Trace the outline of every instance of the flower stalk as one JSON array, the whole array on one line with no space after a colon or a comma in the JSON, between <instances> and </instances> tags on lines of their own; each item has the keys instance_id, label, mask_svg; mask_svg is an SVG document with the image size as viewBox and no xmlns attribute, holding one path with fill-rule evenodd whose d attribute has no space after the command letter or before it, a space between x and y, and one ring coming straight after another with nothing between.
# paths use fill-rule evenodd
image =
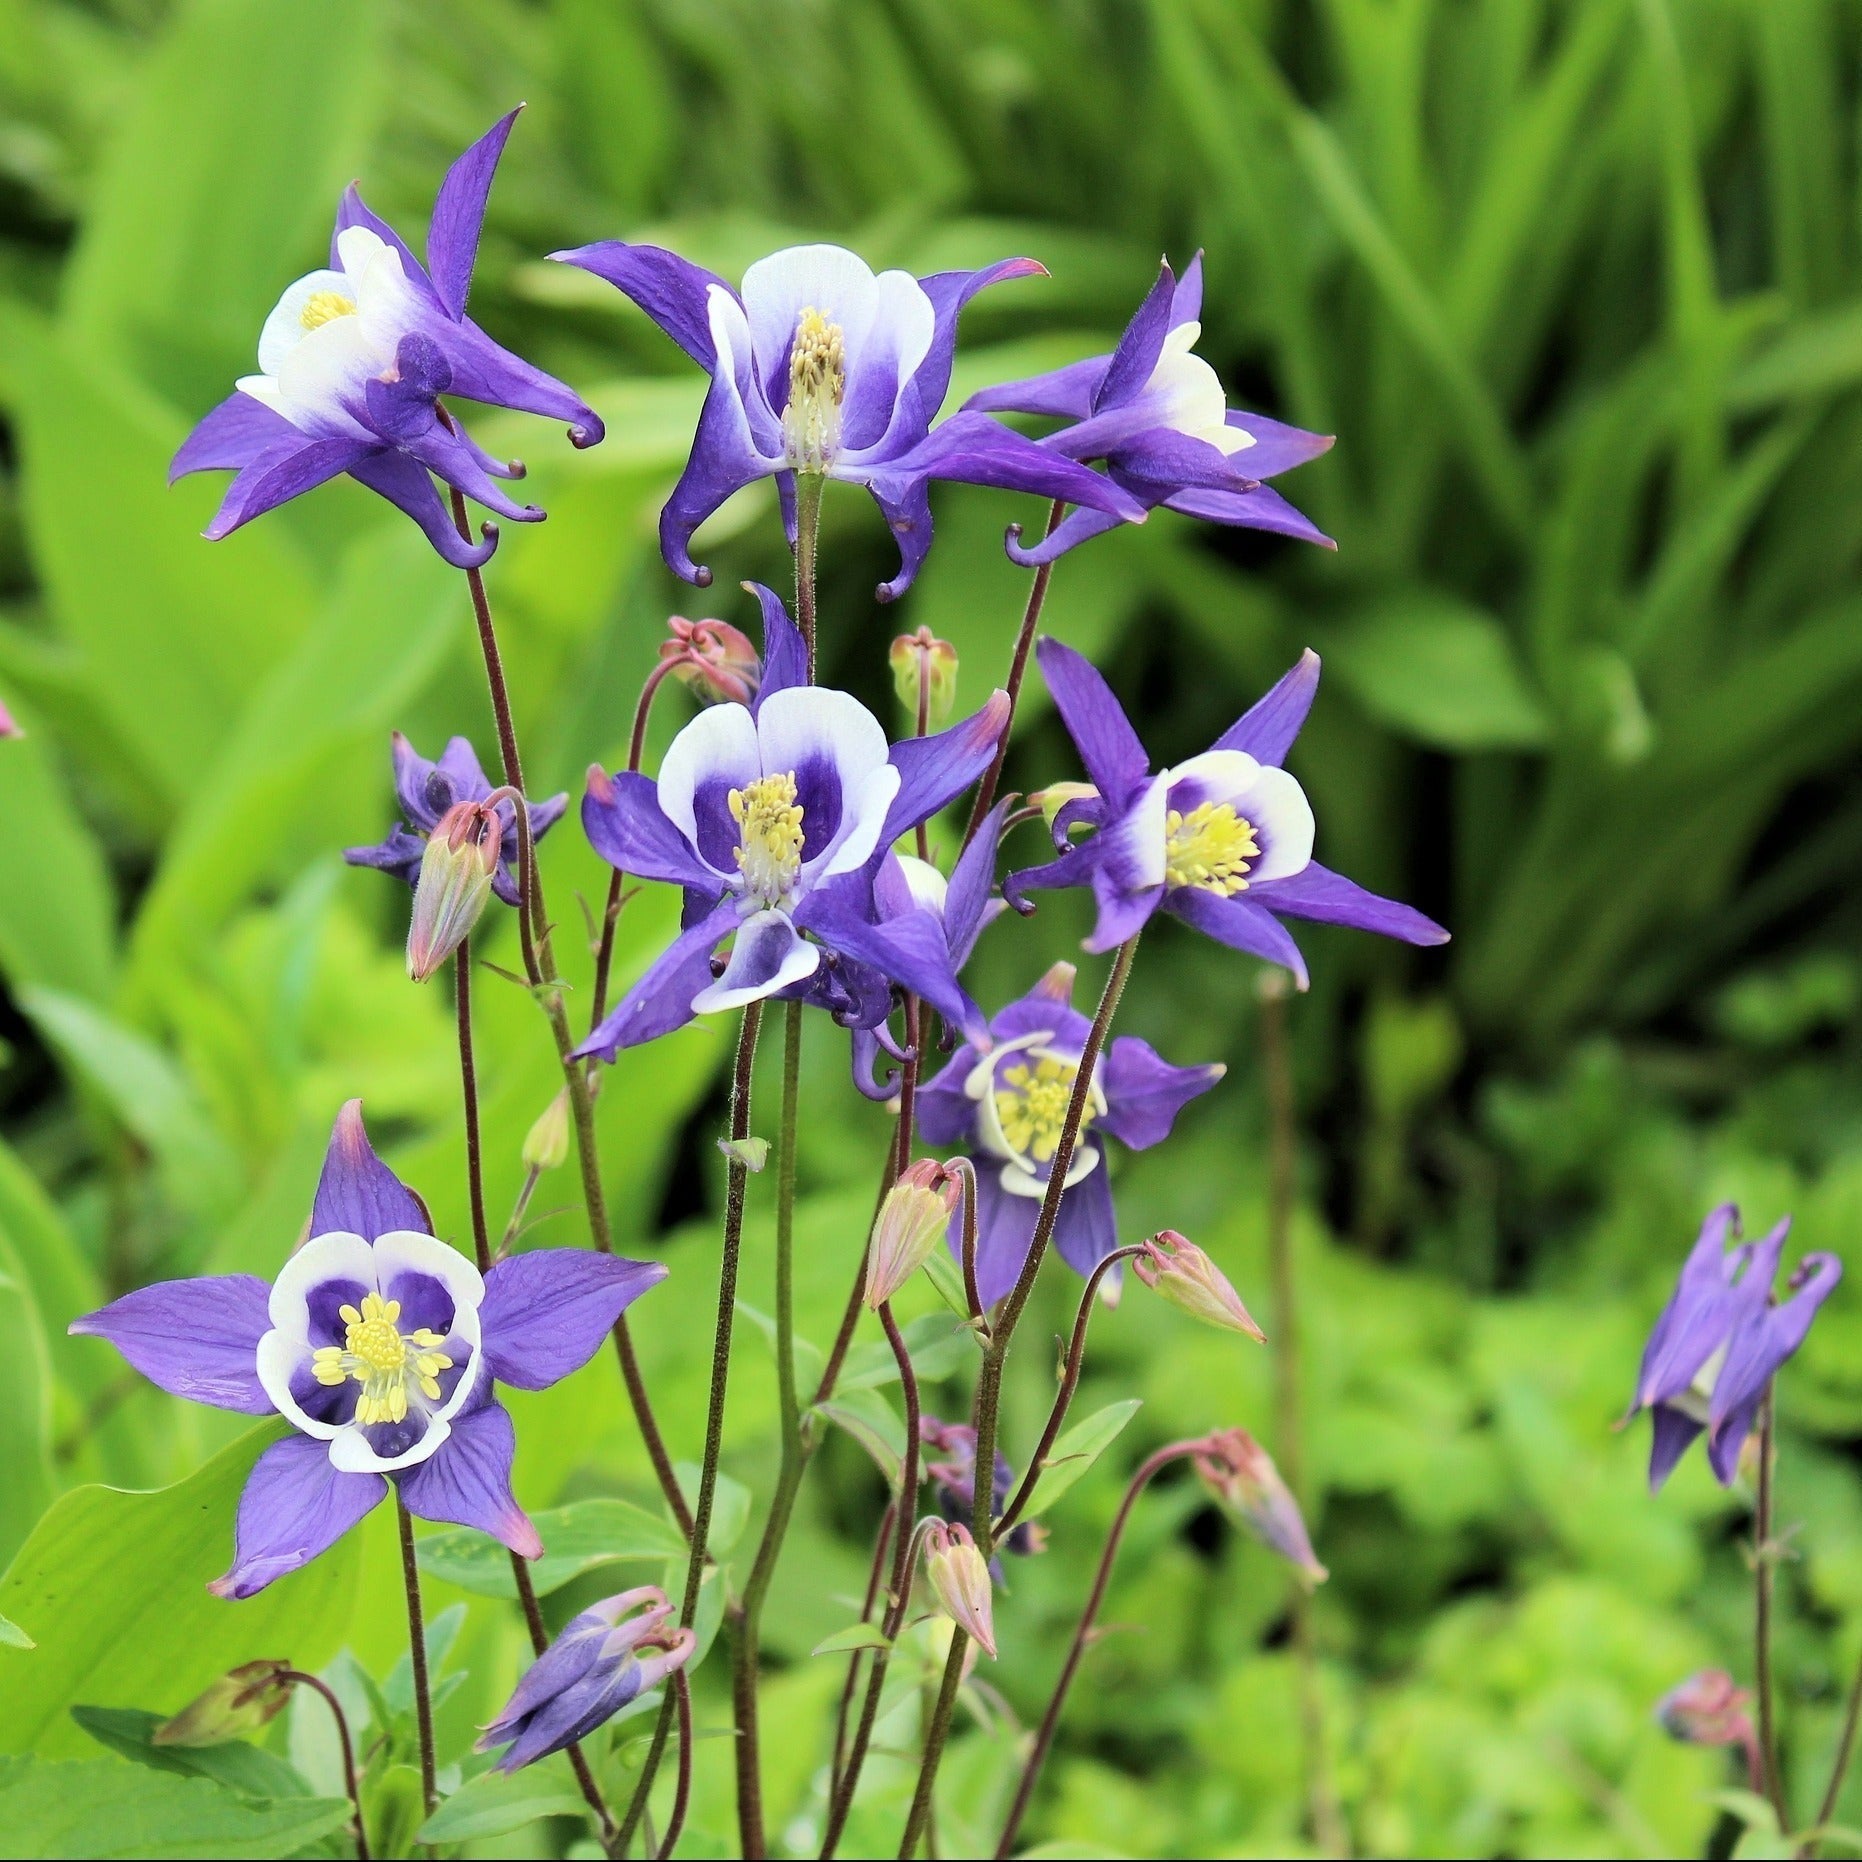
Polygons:
<instances>
[{"instance_id":1,"label":"flower stalk","mask_svg":"<svg viewBox=\"0 0 1862 1862\"><path fill-rule=\"evenodd\" d=\"M409 1645L423 1801L426 1813L430 1816L437 1804L436 1767L431 1692L418 1566L410 1512L398 1496L396 1504L409 1637Z\"/></svg>"},{"instance_id":2,"label":"flower stalk","mask_svg":"<svg viewBox=\"0 0 1862 1862\"><path fill-rule=\"evenodd\" d=\"M289 1685L309 1688L325 1701L334 1719L343 1769L346 1794L350 1800L353 1812L352 1834L357 1862L371 1862L371 1853L367 1839L360 1794L353 1740L346 1713L333 1689L318 1677L303 1671L288 1668L280 1671L277 1679Z\"/></svg>"},{"instance_id":3,"label":"flower stalk","mask_svg":"<svg viewBox=\"0 0 1862 1862\"><path fill-rule=\"evenodd\" d=\"M1776 1811L1780 1830L1790 1827L1779 1760L1775 1713L1773 1651L1774 1584L1776 1554L1773 1539L1774 1386L1768 1383L1760 1404L1757 1489L1754 1531L1755 1615L1755 1664L1759 1741L1766 1795Z\"/></svg>"}]
</instances>

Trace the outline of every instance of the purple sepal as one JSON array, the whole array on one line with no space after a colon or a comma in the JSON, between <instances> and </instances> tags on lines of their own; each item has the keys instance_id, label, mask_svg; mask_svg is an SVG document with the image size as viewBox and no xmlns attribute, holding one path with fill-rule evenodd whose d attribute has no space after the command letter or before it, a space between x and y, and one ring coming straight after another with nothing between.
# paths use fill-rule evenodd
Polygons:
<instances>
[{"instance_id":1,"label":"purple sepal","mask_svg":"<svg viewBox=\"0 0 1862 1862\"><path fill-rule=\"evenodd\" d=\"M1100 1080L1108 1105L1094 1128L1115 1137L1134 1151L1160 1144L1168 1135L1179 1112L1190 1100L1215 1087L1227 1070L1221 1063L1181 1067L1166 1062L1143 1039L1123 1035L1110 1042Z\"/></svg>"},{"instance_id":2,"label":"purple sepal","mask_svg":"<svg viewBox=\"0 0 1862 1862\"><path fill-rule=\"evenodd\" d=\"M1168 262L1162 262L1154 284L1123 333L1109 361L1094 400L1094 411L1124 403L1142 394L1158 362L1166 335L1174 321L1171 315L1176 283Z\"/></svg>"},{"instance_id":3,"label":"purple sepal","mask_svg":"<svg viewBox=\"0 0 1862 1862\"><path fill-rule=\"evenodd\" d=\"M964 402L964 410L1021 413L1078 420L1088 415L1111 358L1099 356L1071 363L1041 375L1014 380L979 391Z\"/></svg>"},{"instance_id":4,"label":"purple sepal","mask_svg":"<svg viewBox=\"0 0 1862 1862\"><path fill-rule=\"evenodd\" d=\"M133 1368L171 1395L251 1415L273 1414L274 1406L256 1375L257 1342L270 1328L268 1283L254 1276L240 1274L162 1282L136 1290L68 1325L71 1335L103 1337L114 1345Z\"/></svg>"},{"instance_id":5,"label":"purple sepal","mask_svg":"<svg viewBox=\"0 0 1862 1862\"><path fill-rule=\"evenodd\" d=\"M523 108L521 104L497 121L489 131L460 155L447 172L437 195L428 235L428 270L441 303L455 321L464 315L487 202L495 171L514 123Z\"/></svg>"},{"instance_id":6,"label":"purple sepal","mask_svg":"<svg viewBox=\"0 0 1862 1862\"><path fill-rule=\"evenodd\" d=\"M663 810L655 781L637 772L621 771L610 777L598 765L590 768L581 814L585 833L597 853L618 871L637 877L717 893L718 879L696 855L688 841Z\"/></svg>"},{"instance_id":7,"label":"purple sepal","mask_svg":"<svg viewBox=\"0 0 1862 1862\"><path fill-rule=\"evenodd\" d=\"M1007 905L993 896L997 855L1004 823L1013 805L1008 799L996 804L978 827L969 847L961 854L950 875L944 910L944 926L953 968L960 973L969 958L982 931Z\"/></svg>"},{"instance_id":8,"label":"purple sepal","mask_svg":"<svg viewBox=\"0 0 1862 1862\"><path fill-rule=\"evenodd\" d=\"M1038 640L1036 651L1043 677L1093 784L1109 802L1116 801L1145 780L1149 773L1149 758L1127 716L1101 673L1081 654L1049 635Z\"/></svg>"},{"instance_id":9,"label":"purple sepal","mask_svg":"<svg viewBox=\"0 0 1862 1862\"><path fill-rule=\"evenodd\" d=\"M336 1232L353 1233L370 1242L389 1232L408 1231L432 1234L432 1224L423 1203L376 1155L367 1136L359 1098L346 1102L337 1116L314 1200L309 1231L314 1235Z\"/></svg>"},{"instance_id":10,"label":"purple sepal","mask_svg":"<svg viewBox=\"0 0 1862 1862\"><path fill-rule=\"evenodd\" d=\"M490 1399L454 1418L447 1439L427 1458L396 1476L400 1497L412 1514L430 1521L462 1525L488 1534L522 1557L535 1560L544 1550L534 1526L517 1504L510 1484L515 1451L515 1429L503 1406Z\"/></svg>"},{"instance_id":11,"label":"purple sepal","mask_svg":"<svg viewBox=\"0 0 1862 1862\"><path fill-rule=\"evenodd\" d=\"M1738 1234L1738 1209L1728 1202L1710 1211L1685 1262L1675 1290L1651 1332L1642 1357L1631 1412L1679 1396L1688 1389L1709 1358L1725 1341L1740 1298L1734 1274L1750 1260L1751 1248L1745 1248L1729 1259L1725 1245Z\"/></svg>"},{"instance_id":12,"label":"purple sepal","mask_svg":"<svg viewBox=\"0 0 1862 1862\"><path fill-rule=\"evenodd\" d=\"M664 952L575 1052L575 1057L611 1060L620 1049L645 1043L685 1025L694 1018L692 999L712 981L711 954L739 921L735 903L725 899L689 928Z\"/></svg>"},{"instance_id":13,"label":"purple sepal","mask_svg":"<svg viewBox=\"0 0 1862 1862\"><path fill-rule=\"evenodd\" d=\"M735 298L736 294L720 277L662 248L616 241L604 241L549 254L551 260L575 266L607 281L633 301L703 369L712 370L716 357L707 304L708 292L713 285Z\"/></svg>"},{"instance_id":14,"label":"purple sepal","mask_svg":"<svg viewBox=\"0 0 1862 1862\"><path fill-rule=\"evenodd\" d=\"M1652 1434L1648 1483L1651 1494L1659 1491L1686 1450L1702 1431L1702 1425L1680 1409L1666 1403L1657 1403L1651 1410Z\"/></svg>"},{"instance_id":15,"label":"purple sepal","mask_svg":"<svg viewBox=\"0 0 1862 1862\"><path fill-rule=\"evenodd\" d=\"M806 645L780 597L761 583L746 582L743 587L757 599L761 610L763 631L762 677L751 707L753 715L759 712L764 701L776 692L808 684Z\"/></svg>"},{"instance_id":16,"label":"purple sepal","mask_svg":"<svg viewBox=\"0 0 1862 1862\"><path fill-rule=\"evenodd\" d=\"M978 1230L976 1274L979 1297L986 1309L1007 1295L1015 1285L1031 1246L1041 1204L1037 1199L1010 1194L1002 1188L996 1166L988 1159L977 1159L977 1212ZM961 1215L954 1217L946 1237L954 1258L961 1266L962 1250Z\"/></svg>"},{"instance_id":17,"label":"purple sepal","mask_svg":"<svg viewBox=\"0 0 1862 1862\"><path fill-rule=\"evenodd\" d=\"M489 1270L480 1322L487 1367L497 1381L526 1390L544 1389L580 1368L592 1357L628 1305L668 1274L664 1262L635 1260L578 1249L547 1249L514 1255Z\"/></svg>"},{"instance_id":18,"label":"purple sepal","mask_svg":"<svg viewBox=\"0 0 1862 1862\"><path fill-rule=\"evenodd\" d=\"M388 1494L388 1483L380 1474L339 1472L330 1463L328 1443L295 1433L267 1448L257 1461L241 1495L236 1516L234 1561L227 1573L207 1586L215 1595L236 1600L252 1596L278 1578L302 1567L335 1543Z\"/></svg>"},{"instance_id":19,"label":"purple sepal","mask_svg":"<svg viewBox=\"0 0 1862 1862\"><path fill-rule=\"evenodd\" d=\"M341 474L368 462L376 451L368 442L353 438L307 438L287 426L287 433L240 469L202 535L208 540L222 540L247 522Z\"/></svg>"},{"instance_id":20,"label":"purple sepal","mask_svg":"<svg viewBox=\"0 0 1862 1862\"><path fill-rule=\"evenodd\" d=\"M933 736L901 739L891 750L890 760L901 773L900 787L889 809L878 843L882 849L939 812L980 777L992 760L1011 716L1008 694L997 689L983 707L963 721Z\"/></svg>"},{"instance_id":21,"label":"purple sepal","mask_svg":"<svg viewBox=\"0 0 1862 1862\"><path fill-rule=\"evenodd\" d=\"M1265 897L1257 904L1255 891L1227 898L1204 889L1177 888L1165 895L1166 909L1224 945L1289 969L1301 991L1309 988L1309 976L1304 959L1292 937L1265 907Z\"/></svg>"},{"instance_id":22,"label":"purple sepal","mask_svg":"<svg viewBox=\"0 0 1862 1862\"><path fill-rule=\"evenodd\" d=\"M797 922L834 949L867 964L931 1004L951 1024L973 1039L982 1037L985 1026L982 1014L957 981L942 923L927 909L879 923L858 908L855 888L830 884L811 893L797 909Z\"/></svg>"},{"instance_id":23,"label":"purple sepal","mask_svg":"<svg viewBox=\"0 0 1862 1862\"><path fill-rule=\"evenodd\" d=\"M1449 941L1449 931L1413 908L1375 895L1315 861L1287 878L1262 882L1246 895L1271 912L1366 930L1419 946L1435 946ZM1179 894L1172 893L1172 910Z\"/></svg>"},{"instance_id":24,"label":"purple sepal","mask_svg":"<svg viewBox=\"0 0 1862 1862\"><path fill-rule=\"evenodd\" d=\"M1118 1245L1116 1217L1111 1188L1102 1159L1101 1165L1064 1192L1057 1211L1052 1243L1060 1256L1084 1278ZM1115 1267L1107 1277L1115 1281L1121 1270Z\"/></svg>"},{"instance_id":25,"label":"purple sepal","mask_svg":"<svg viewBox=\"0 0 1862 1862\"><path fill-rule=\"evenodd\" d=\"M1336 549L1336 542L1273 488L1262 483L1244 491L1194 486L1175 493L1163 501L1168 508L1190 517L1234 527L1258 529L1310 542L1325 549Z\"/></svg>"},{"instance_id":26,"label":"purple sepal","mask_svg":"<svg viewBox=\"0 0 1862 1862\"><path fill-rule=\"evenodd\" d=\"M169 483L201 470L242 469L282 440L302 439L288 420L243 391L236 391L202 418L175 454L169 470Z\"/></svg>"},{"instance_id":27,"label":"purple sepal","mask_svg":"<svg viewBox=\"0 0 1862 1862\"><path fill-rule=\"evenodd\" d=\"M1316 695L1321 671L1320 655L1306 648L1297 663L1216 742L1214 749L1247 753L1266 766L1281 766L1305 721Z\"/></svg>"}]
</instances>

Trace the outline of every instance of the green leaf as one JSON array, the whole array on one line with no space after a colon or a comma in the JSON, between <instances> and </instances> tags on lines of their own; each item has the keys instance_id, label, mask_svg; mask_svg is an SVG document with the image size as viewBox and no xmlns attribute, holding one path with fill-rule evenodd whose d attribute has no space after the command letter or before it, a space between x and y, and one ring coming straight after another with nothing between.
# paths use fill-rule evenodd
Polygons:
<instances>
[{"instance_id":1,"label":"green leaf","mask_svg":"<svg viewBox=\"0 0 1862 1862\"><path fill-rule=\"evenodd\" d=\"M591 1568L622 1559L682 1557L685 1544L676 1527L665 1517L616 1498L596 1498L531 1515L545 1546L544 1556L529 1567L536 1594L547 1595ZM479 1532L458 1529L421 1538L418 1548L420 1563L426 1574L481 1595L505 1598L516 1596L508 1551Z\"/></svg>"},{"instance_id":2,"label":"green leaf","mask_svg":"<svg viewBox=\"0 0 1862 1862\"><path fill-rule=\"evenodd\" d=\"M823 1639L812 1649L811 1654L817 1656L866 1649L890 1648L893 1642L872 1622L857 1622Z\"/></svg>"},{"instance_id":3,"label":"green leaf","mask_svg":"<svg viewBox=\"0 0 1862 1862\"><path fill-rule=\"evenodd\" d=\"M938 1379L959 1368L972 1357L974 1336L966 1319L955 1323L943 1313L929 1313L912 1320L901 1329L910 1358L920 1382ZM900 1380L897 1361L889 1343L883 1340L870 1342L850 1353L835 1388L837 1396L861 1389L880 1387ZM947 1260L948 1250L938 1251Z\"/></svg>"},{"instance_id":4,"label":"green leaf","mask_svg":"<svg viewBox=\"0 0 1862 1862\"><path fill-rule=\"evenodd\" d=\"M1048 1510L1088 1471L1142 1407L1142 1399L1128 1399L1108 1405L1061 1434L1051 1451L1023 1516L1032 1518Z\"/></svg>"},{"instance_id":5,"label":"green leaf","mask_svg":"<svg viewBox=\"0 0 1862 1862\"><path fill-rule=\"evenodd\" d=\"M416 1840L424 1844L455 1843L504 1836L546 1817L586 1814L587 1807L569 1773L567 1762L559 1757L509 1775L490 1770L468 1781L434 1811L419 1831Z\"/></svg>"},{"instance_id":6,"label":"green leaf","mask_svg":"<svg viewBox=\"0 0 1862 1862\"><path fill-rule=\"evenodd\" d=\"M300 1798L275 1802L246 1798L206 1780L155 1773L115 1760L53 1762L12 1756L0 1760L0 1822L9 1856L34 1858L265 1858L290 1856L345 1826L352 1809L343 1798Z\"/></svg>"},{"instance_id":7,"label":"green leaf","mask_svg":"<svg viewBox=\"0 0 1862 1862\"><path fill-rule=\"evenodd\" d=\"M843 1393L838 1392L828 1401L817 1406L815 1411L846 1431L868 1452L889 1484L898 1482L905 1446L903 1421L890 1402L875 1389L859 1389Z\"/></svg>"},{"instance_id":8,"label":"green leaf","mask_svg":"<svg viewBox=\"0 0 1862 1862\"><path fill-rule=\"evenodd\" d=\"M73 1705L143 1706L175 1712L216 1678L247 1660L284 1657L310 1670L329 1658L342 1639L355 1586L359 1550L353 1535L305 1568L236 1605L212 1596L204 1587L231 1559L233 1517L238 1495L260 1450L283 1433L277 1424L251 1429L180 1484L145 1494L84 1485L61 1496L38 1523L0 1582L0 1612L29 1627L39 1646L28 1654L0 1648L0 1750L64 1753L86 1750L85 1736L67 1717Z\"/></svg>"},{"instance_id":9,"label":"green leaf","mask_svg":"<svg viewBox=\"0 0 1862 1862\"><path fill-rule=\"evenodd\" d=\"M153 1735L168 1717L141 1709L76 1706L71 1709L71 1718L95 1739L124 1758L159 1771L206 1778L250 1798L281 1799L314 1795L293 1766L273 1753L239 1739L201 1747L154 1744Z\"/></svg>"},{"instance_id":10,"label":"green leaf","mask_svg":"<svg viewBox=\"0 0 1862 1862\"><path fill-rule=\"evenodd\" d=\"M726 1555L738 1544L748 1523L751 1495L743 1484L720 1472L717 1476L707 1546L708 1555L715 1559ZM700 1471L697 1463L676 1463L675 1473L688 1506L696 1508ZM680 1538L678 1557L684 1559L684 1540Z\"/></svg>"},{"instance_id":11,"label":"green leaf","mask_svg":"<svg viewBox=\"0 0 1862 1862\"><path fill-rule=\"evenodd\" d=\"M12 1647L23 1650L35 1649L36 1644L28 1634L16 1624L4 1617L0 1617L0 1646Z\"/></svg>"},{"instance_id":12,"label":"green leaf","mask_svg":"<svg viewBox=\"0 0 1862 1862\"><path fill-rule=\"evenodd\" d=\"M0 759L0 819L30 826L30 831L10 836L8 884L0 890L0 971L14 987L40 983L98 1000L109 992L115 957L115 901L99 841L75 809L48 745L36 734L6 744Z\"/></svg>"},{"instance_id":13,"label":"green leaf","mask_svg":"<svg viewBox=\"0 0 1862 1862\"><path fill-rule=\"evenodd\" d=\"M0 1432L0 1560L12 1557L32 1522L44 1511L54 1491L51 1451L52 1373L49 1353L37 1304L11 1240L0 1227L0 1412L7 1420Z\"/></svg>"}]
</instances>

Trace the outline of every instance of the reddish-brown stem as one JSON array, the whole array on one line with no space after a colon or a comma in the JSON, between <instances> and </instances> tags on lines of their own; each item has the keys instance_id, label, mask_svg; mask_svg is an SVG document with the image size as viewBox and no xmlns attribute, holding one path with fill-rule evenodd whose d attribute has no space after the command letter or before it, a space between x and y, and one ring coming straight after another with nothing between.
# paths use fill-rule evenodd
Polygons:
<instances>
[{"instance_id":1,"label":"reddish-brown stem","mask_svg":"<svg viewBox=\"0 0 1862 1862\"><path fill-rule=\"evenodd\" d=\"M881 1518L859 1620L862 1624L870 1622L882 1581L898 1511L896 1500L889 1500ZM838 1787L845 1760L848 1715L856 1689L864 1650L856 1649L851 1653L837 1711L833 1762L830 1775L831 1795Z\"/></svg>"},{"instance_id":2,"label":"reddish-brown stem","mask_svg":"<svg viewBox=\"0 0 1862 1862\"><path fill-rule=\"evenodd\" d=\"M672 1856L684 1826L690 1799L693 1763L692 1753L693 1729L689 1683L683 1667L673 1671L671 1678L677 1717L678 1761L674 1801L665 1833L656 1853L661 1862Z\"/></svg>"},{"instance_id":3,"label":"reddish-brown stem","mask_svg":"<svg viewBox=\"0 0 1862 1862\"><path fill-rule=\"evenodd\" d=\"M279 1672L278 1679L290 1685L308 1687L323 1699L332 1713L337 1730L346 1791L353 1809L353 1835L357 1862L371 1862L361 1804L353 1742L346 1714L336 1693L317 1676L293 1668Z\"/></svg>"},{"instance_id":4,"label":"reddish-brown stem","mask_svg":"<svg viewBox=\"0 0 1862 1862\"><path fill-rule=\"evenodd\" d=\"M412 1525L412 1516L397 1495L396 1504L408 1630L412 1686L415 1706L420 1772L425 1811L430 1816L437 1804L436 1769L430 1683L419 1574Z\"/></svg>"},{"instance_id":5,"label":"reddish-brown stem","mask_svg":"<svg viewBox=\"0 0 1862 1862\"><path fill-rule=\"evenodd\" d=\"M961 1180L963 1198L960 1261L967 1306L970 1318L987 1333L986 1315L980 1293L977 1271L978 1246L977 1182L974 1164L967 1156L958 1156L948 1166Z\"/></svg>"}]
</instances>

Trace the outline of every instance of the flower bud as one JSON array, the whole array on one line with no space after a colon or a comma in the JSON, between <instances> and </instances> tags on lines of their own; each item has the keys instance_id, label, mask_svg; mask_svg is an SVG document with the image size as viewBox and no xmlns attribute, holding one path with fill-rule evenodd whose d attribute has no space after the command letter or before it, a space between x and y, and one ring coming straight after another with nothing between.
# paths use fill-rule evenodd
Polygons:
<instances>
[{"instance_id":1,"label":"flower bud","mask_svg":"<svg viewBox=\"0 0 1862 1862\"><path fill-rule=\"evenodd\" d=\"M1199 1446L1193 1456L1194 1467L1221 1506L1270 1549L1289 1561L1309 1588L1326 1579L1328 1571L1315 1557L1297 1501L1283 1481L1270 1455L1244 1430L1236 1428L1212 1433Z\"/></svg>"},{"instance_id":2,"label":"flower bud","mask_svg":"<svg viewBox=\"0 0 1862 1862\"><path fill-rule=\"evenodd\" d=\"M993 1659L997 1653L993 1624L992 1582L984 1557L966 1527L934 1520L926 1530L924 1556L926 1575L943 1611Z\"/></svg>"},{"instance_id":3,"label":"flower bud","mask_svg":"<svg viewBox=\"0 0 1862 1862\"><path fill-rule=\"evenodd\" d=\"M868 1253L864 1299L875 1310L893 1297L944 1240L951 1220L961 1207L961 1182L957 1175L935 1160L921 1158L908 1167L888 1192L874 1225Z\"/></svg>"},{"instance_id":4,"label":"flower bud","mask_svg":"<svg viewBox=\"0 0 1862 1862\"><path fill-rule=\"evenodd\" d=\"M157 1727L151 1736L153 1745L204 1747L228 1743L260 1730L281 1712L288 1701L292 1683L282 1678L291 1671L291 1663L279 1660L256 1660L242 1665L221 1676L177 1714Z\"/></svg>"},{"instance_id":5,"label":"flower bud","mask_svg":"<svg viewBox=\"0 0 1862 1862\"><path fill-rule=\"evenodd\" d=\"M659 647L659 657L672 676L703 704L732 702L748 706L759 691L762 673L761 660L747 636L736 627L717 619L690 620L674 615L667 622L672 636Z\"/></svg>"},{"instance_id":6,"label":"flower bud","mask_svg":"<svg viewBox=\"0 0 1862 1862\"><path fill-rule=\"evenodd\" d=\"M928 628L921 626L915 634L896 637L890 646L889 661L901 706L915 719L919 711L921 691L928 691L926 714L928 724L937 725L949 718L955 703L959 656L952 644L933 635Z\"/></svg>"},{"instance_id":7,"label":"flower bud","mask_svg":"<svg viewBox=\"0 0 1862 1862\"><path fill-rule=\"evenodd\" d=\"M24 733L3 703L0 703L0 740L21 737Z\"/></svg>"},{"instance_id":8,"label":"flower bud","mask_svg":"<svg viewBox=\"0 0 1862 1862\"><path fill-rule=\"evenodd\" d=\"M1133 1272L1145 1286L1193 1317L1222 1329L1243 1333L1258 1342L1265 1342L1265 1334L1247 1311L1234 1288L1205 1252L1174 1230L1164 1230L1141 1244L1145 1251L1132 1259Z\"/></svg>"},{"instance_id":9,"label":"flower bud","mask_svg":"<svg viewBox=\"0 0 1862 1862\"><path fill-rule=\"evenodd\" d=\"M557 1093L534 1122L524 1140L520 1157L527 1169L539 1172L559 1168L567 1159L569 1144L568 1128L569 1118L568 1094L566 1088Z\"/></svg>"},{"instance_id":10,"label":"flower bud","mask_svg":"<svg viewBox=\"0 0 1862 1862\"><path fill-rule=\"evenodd\" d=\"M438 821L426 845L417 880L407 948L408 973L417 983L426 981L473 930L489 899L502 848L503 825L495 809L477 801L456 802Z\"/></svg>"},{"instance_id":11,"label":"flower bud","mask_svg":"<svg viewBox=\"0 0 1862 1862\"><path fill-rule=\"evenodd\" d=\"M1048 785L1045 789L1030 794L1027 799L1033 805L1039 808L1048 827L1052 829L1061 811L1070 803L1097 800L1099 792L1094 785L1075 781L1063 781Z\"/></svg>"},{"instance_id":12,"label":"flower bud","mask_svg":"<svg viewBox=\"0 0 1862 1862\"><path fill-rule=\"evenodd\" d=\"M1708 1746L1745 1745L1753 1740L1753 1724L1745 1710L1751 1698L1749 1691L1737 1686L1728 1672L1711 1668L1692 1675L1663 1696L1655 1707L1655 1718L1672 1739L1685 1743Z\"/></svg>"}]
</instances>

